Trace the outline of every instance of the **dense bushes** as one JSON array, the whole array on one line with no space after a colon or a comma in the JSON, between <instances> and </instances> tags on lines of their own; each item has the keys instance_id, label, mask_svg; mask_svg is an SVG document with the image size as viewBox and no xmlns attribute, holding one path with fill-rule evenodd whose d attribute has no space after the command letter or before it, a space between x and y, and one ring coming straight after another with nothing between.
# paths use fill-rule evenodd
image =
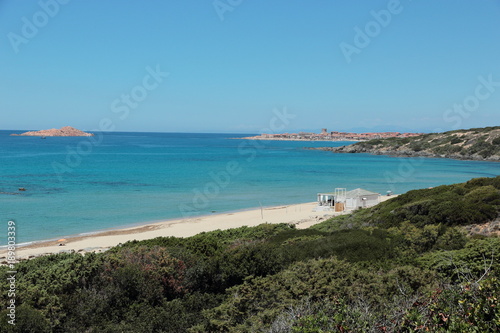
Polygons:
<instances>
[{"instance_id":1,"label":"dense bushes","mask_svg":"<svg viewBox=\"0 0 500 333\"><path fill-rule=\"evenodd\" d=\"M369 209L357 211L349 216L343 216L312 226L314 230L331 231L346 228L373 225L381 227L392 227L397 226L404 221L409 221L419 227L431 224L441 224L449 226L455 226L481 223L493 220L500 215L500 176L493 178L482 178L474 179L466 183L444 186L428 189L410 191Z\"/></svg>"},{"instance_id":2,"label":"dense bushes","mask_svg":"<svg viewBox=\"0 0 500 333\"><path fill-rule=\"evenodd\" d=\"M497 258L500 253L500 239L496 237L495 238L477 239L472 239L462 248L451 251L440 251L425 253L417 259L417 263L421 267L432 269L443 277L446 277L449 281L454 283L465 282L475 282L481 279L485 272L491 272L500 273L500 263Z\"/></svg>"},{"instance_id":3,"label":"dense bushes","mask_svg":"<svg viewBox=\"0 0 500 333\"><path fill-rule=\"evenodd\" d=\"M452 158L471 159L486 159L497 160L500 156L500 127L489 127L466 130L459 130L440 133L431 133L408 138L395 138L379 139L356 143L351 146L353 148L359 148L356 152L364 152L369 151L373 153L401 153L407 156L433 156L438 157L443 156Z\"/></svg>"},{"instance_id":4,"label":"dense bushes","mask_svg":"<svg viewBox=\"0 0 500 333\"><path fill-rule=\"evenodd\" d=\"M421 292L431 289L434 283L432 272L406 266L402 266L390 271L361 269L355 265L336 259L315 259L298 263L275 275L264 278L256 278L246 281L241 285L232 288L227 291L227 298L222 305L204 313L208 320L208 324L197 328L194 332L216 332L223 331L258 332L271 325L280 314L291 308L297 308L305 301L312 303L325 302L335 302L339 300L345 304L355 304L361 301L368 307L376 311L384 309L386 301L401 294L401 289L408 293Z\"/></svg>"},{"instance_id":5,"label":"dense bushes","mask_svg":"<svg viewBox=\"0 0 500 333\"><path fill-rule=\"evenodd\" d=\"M408 192L370 209L359 210L352 214L329 220L306 230L298 230L287 224L257 226L204 233L188 238L160 238L139 242L129 242L101 254L64 254L48 256L22 262L17 265L16 286L17 326L7 324L6 310L0 311L0 331L10 332L307 332L464 331L497 331L500 325L498 309L500 239L492 237L467 238L460 228L464 224L485 222L497 218L500 204L500 177L475 179L466 183ZM4 304L9 299L6 288L2 288L0 299ZM6 281L7 267L0 267L0 279Z\"/></svg>"}]
</instances>

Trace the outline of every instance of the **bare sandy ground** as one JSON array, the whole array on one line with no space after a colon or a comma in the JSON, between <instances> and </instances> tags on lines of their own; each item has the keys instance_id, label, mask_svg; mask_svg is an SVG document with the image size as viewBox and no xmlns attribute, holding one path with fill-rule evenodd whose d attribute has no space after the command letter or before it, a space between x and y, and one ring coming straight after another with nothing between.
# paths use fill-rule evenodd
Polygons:
<instances>
[{"instance_id":1,"label":"bare sandy ground","mask_svg":"<svg viewBox=\"0 0 500 333\"><path fill-rule=\"evenodd\" d=\"M338 213L331 211L313 211L317 206L317 202L280 206L229 213L224 213L191 218L165 221L134 227L100 232L89 235L70 237L63 242L51 241L39 242L16 248L16 259L25 259L43 255L65 252L100 252L122 243L133 240L144 240L159 237L173 236L178 237L188 237L203 232L236 228L244 226L256 226L263 223L285 223L294 224L299 228L307 228L331 217L349 213L350 211ZM3 248L0 252L0 263L6 262L7 250ZM387 197L381 196L381 202L393 197Z\"/></svg>"}]
</instances>

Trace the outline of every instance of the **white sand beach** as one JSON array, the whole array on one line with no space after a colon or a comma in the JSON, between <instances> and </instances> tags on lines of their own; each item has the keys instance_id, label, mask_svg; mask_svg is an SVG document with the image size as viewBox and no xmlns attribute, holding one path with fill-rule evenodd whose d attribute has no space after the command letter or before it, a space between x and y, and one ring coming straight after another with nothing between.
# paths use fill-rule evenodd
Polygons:
<instances>
[{"instance_id":1,"label":"white sand beach","mask_svg":"<svg viewBox=\"0 0 500 333\"><path fill-rule=\"evenodd\" d=\"M236 228L244 226L256 226L263 223L285 223L294 224L299 228L307 228L331 217L349 213L350 211L338 213L331 211L313 211L317 206L316 202L287 205L227 213L218 214L159 222L133 227L100 232L88 235L69 237L63 242L53 241L39 242L16 248L16 259L25 259L43 255L74 251L82 253L91 252L100 252L122 243L133 240L144 240L159 237L173 236L178 237L188 237L203 232ZM3 248L0 252L0 262L6 261L7 250ZM381 196L382 202L395 196L387 197Z\"/></svg>"}]
</instances>

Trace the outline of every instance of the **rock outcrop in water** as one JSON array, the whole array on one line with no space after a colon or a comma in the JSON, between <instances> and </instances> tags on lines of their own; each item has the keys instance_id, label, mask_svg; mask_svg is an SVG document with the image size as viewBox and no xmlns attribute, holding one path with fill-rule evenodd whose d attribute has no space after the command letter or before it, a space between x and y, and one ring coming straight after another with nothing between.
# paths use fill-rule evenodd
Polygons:
<instances>
[{"instance_id":1,"label":"rock outcrop in water","mask_svg":"<svg viewBox=\"0 0 500 333\"><path fill-rule=\"evenodd\" d=\"M10 134L13 136L31 136L52 137L69 137L86 136L84 137L95 136L91 133L87 133L69 126L67 126L60 129L53 129L37 131L31 131L20 134Z\"/></svg>"}]
</instances>

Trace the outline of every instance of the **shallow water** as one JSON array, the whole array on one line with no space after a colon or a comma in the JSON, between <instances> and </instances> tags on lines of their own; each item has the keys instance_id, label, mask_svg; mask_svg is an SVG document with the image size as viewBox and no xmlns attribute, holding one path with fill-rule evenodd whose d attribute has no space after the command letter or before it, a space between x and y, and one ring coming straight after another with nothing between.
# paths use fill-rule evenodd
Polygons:
<instances>
[{"instance_id":1,"label":"shallow water","mask_svg":"<svg viewBox=\"0 0 500 333\"><path fill-rule=\"evenodd\" d=\"M104 133L92 138L67 138L10 137L11 131L1 131L0 136L0 219L5 227L5 237L0 237L0 245L7 243L7 221L16 220L18 243L56 238L79 233L118 227L138 223L256 207L315 201L317 192L331 192L337 187L352 189L359 187L385 194L389 189L398 194L410 190L460 182L476 177L492 177L500 174L500 164L491 162L461 161L442 159L397 158L364 154L335 154L328 152L302 149L306 147L335 146L346 144L339 142L256 141L229 138L244 136L225 134L148 133ZM17 190L21 187L27 188L24 193Z\"/></svg>"}]
</instances>

